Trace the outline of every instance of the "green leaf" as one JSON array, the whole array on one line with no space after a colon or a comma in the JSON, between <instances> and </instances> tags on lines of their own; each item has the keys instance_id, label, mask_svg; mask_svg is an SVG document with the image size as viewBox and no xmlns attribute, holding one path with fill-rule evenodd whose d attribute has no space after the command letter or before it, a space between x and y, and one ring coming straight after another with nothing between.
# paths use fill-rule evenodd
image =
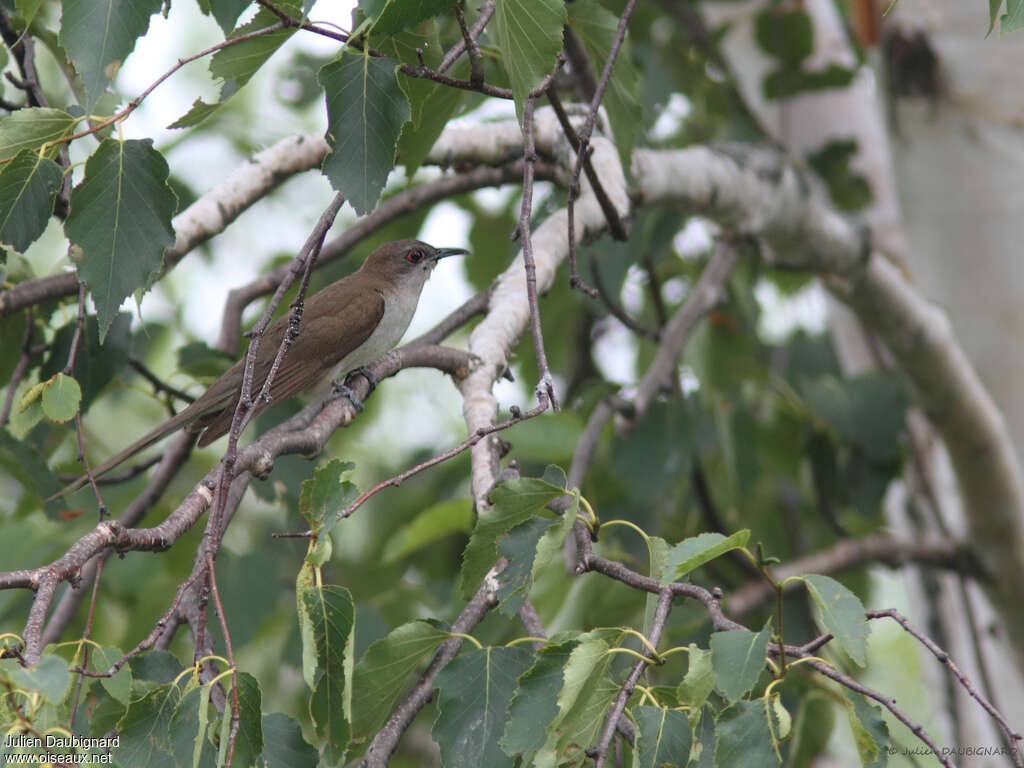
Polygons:
<instances>
[{"instance_id":1,"label":"green leaf","mask_svg":"<svg viewBox=\"0 0 1024 768\"><path fill-rule=\"evenodd\" d=\"M568 20L563 0L497 0L493 20L503 65L508 75L516 106L517 117L522 121L523 107L530 90L540 84L541 80L554 70L556 57L563 47L563 28Z\"/></svg>"},{"instance_id":2,"label":"green leaf","mask_svg":"<svg viewBox=\"0 0 1024 768\"><path fill-rule=\"evenodd\" d=\"M891 740L887 724L882 716L880 708L871 703L861 695L850 691L844 691L847 698L848 717L862 765L866 768L883 768L887 765L888 749Z\"/></svg>"},{"instance_id":3,"label":"green leaf","mask_svg":"<svg viewBox=\"0 0 1024 768\"><path fill-rule=\"evenodd\" d=\"M814 602L818 609L816 616L820 627L825 631L832 633L840 646L857 665L862 667L866 666L866 643L869 629L863 606L859 598L842 584L830 577L816 574L809 574L802 577Z\"/></svg>"},{"instance_id":4,"label":"green leaf","mask_svg":"<svg viewBox=\"0 0 1024 768\"><path fill-rule=\"evenodd\" d=\"M620 158L624 167L629 168L633 148L643 128L643 115L639 98L642 91L641 83L633 63L628 33L616 58L602 103L607 112ZM580 37L595 68L595 77L599 76L609 56L618 26L618 16L592 0L582 2L578 0L569 6L569 24Z\"/></svg>"},{"instance_id":5,"label":"green leaf","mask_svg":"<svg viewBox=\"0 0 1024 768\"><path fill-rule=\"evenodd\" d=\"M130 333L131 315L127 313L119 313L115 318L103 344L99 343L97 318L93 315L87 316L82 334L79 338L75 362L74 375L82 390L81 408L84 413L92 402L113 378L121 372L126 363L132 342ZM61 372L66 365L77 328L77 321L73 319L58 330L52 342L46 359L40 370L40 378L49 378Z\"/></svg>"},{"instance_id":6,"label":"green leaf","mask_svg":"<svg viewBox=\"0 0 1024 768\"><path fill-rule=\"evenodd\" d=\"M132 51L138 38L146 33L151 15L159 11L163 0L63 0L59 43L68 53L82 79L87 95L84 105L86 112L90 112L125 59Z\"/></svg>"},{"instance_id":7,"label":"green leaf","mask_svg":"<svg viewBox=\"0 0 1024 768\"><path fill-rule=\"evenodd\" d=\"M704 533L697 536L688 538L673 547L666 556L666 563L661 583L666 585L686 575L700 566L732 550L745 547L751 531L744 529L726 537L718 533Z\"/></svg>"},{"instance_id":8,"label":"green leaf","mask_svg":"<svg viewBox=\"0 0 1024 768\"><path fill-rule=\"evenodd\" d=\"M319 756L315 748L304 739L301 727L297 721L283 713L272 713L263 717L262 728L265 745L262 757L262 764L269 768L315 768L319 763Z\"/></svg>"},{"instance_id":9,"label":"green leaf","mask_svg":"<svg viewBox=\"0 0 1024 768\"><path fill-rule=\"evenodd\" d=\"M15 0L15 8L19 11L25 22L26 27L29 26L34 19L40 8L43 4L44 0Z\"/></svg>"},{"instance_id":10,"label":"green leaf","mask_svg":"<svg viewBox=\"0 0 1024 768\"><path fill-rule=\"evenodd\" d=\"M211 0L210 4L212 15L226 36L229 35L242 12L251 4L252 0Z\"/></svg>"},{"instance_id":11,"label":"green leaf","mask_svg":"<svg viewBox=\"0 0 1024 768\"><path fill-rule=\"evenodd\" d=\"M222 102L207 103L197 97L194 101L189 111L167 126L170 129L176 129L192 127L199 124L222 107Z\"/></svg>"},{"instance_id":12,"label":"green leaf","mask_svg":"<svg viewBox=\"0 0 1024 768\"><path fill-rule=\"evenodd\" d=\"M317 79L325 89L328 115L328 141L332 150L324 160L323 169L333 188L344 194L357 213L364 214L375 207L394 163L396 146L403 124L410 116L409 106L397 83L394 60L345 51L342 56L322 68Z\"/></svg>"},{"instance_id":13,"label":"green leaf","mask_svg":"<svg viewBox=\"0 0 1024 768\"><path fill-rule=\"evenodd\" d=\"M490 768L512 767L515 761L504 753L498 743L505 726L507 708L516 688L518 678L530 665L532 657L528 651L514 647L486 647L461 654L446 665L437 676L436 685L439 690L437 718L432 729L432 735L439 745L443 763L447 766L486 766Z\"/></svg>"},{"instance_id":14,"label":"green leaf","mask_svg":"<svg viewBox=\"0 0 1024 768\"><path fill-rule=\"evenodd\" d=\"M113 677L103 677L99 678L100 683L105 690L118 701L124 704L129 704L132 677L130 668L126 664ZM100 646L91 648L88 661L87 669L92 672L105 675L116 662L123 658L124 654L119 649L112 647Z\"/></svg>"},{"instance_id":15,"label":"green leaf","mask_svg":"<svg viewBox=\"0 0 1024 768\"><path fill-rule=\"evenodd\" d=\"M307 588L302 592L303 601L311 620L316 652L318 677L310 699L310 713L316 733L325 744L327 758L333 763L341 760L350 737L352 658L351 647L354 623L354 606L350 593L343 587L327 585L319 588Z\"/></svg>"},{"instance_id":16,"label":"green leaf","mask_svg":"<svg viewBox=\"0 0 1024 768\"><path fill-rule=\"evenodd\" d=\"M747 630L732 630L713 633L710 639L713 666L717 688L729 702L733 702L743 696L753 688L766 664L766 653L771 631L771 619L757 634Z\"/></svg>"},{"instance_id":17,"label":"green leaf","mask_svg":"<svg viewBox=\"0 0 1024 768\"><path fill-rule=\"evenodd\" d=\"M592 744L602 725L607 708L618 693L619 685L608 676L614 655L608 652L610 648L621 642L623 634L619 629L610 628L593 630L579 637L577 646L572 650L564 668L562 689L558 692L558 715L546 726L544 746L539 750L534 764L543 768L554 768L555 763L550 761L557 755L564 759L576 759L583 762L583 748L578 745Z\"/></svg>"},{"instance_id":18,"label":"green leaf","mask_svg":"<svg viewBox=\"0 0 1024 768\"><path fill-rule=\"evenodd\" d=\"M338 459L333 459L326 464L317 468L313 477L302 483L299 499L299 511L308 522L311 530L315 536L326 535L333 526L336 513L343 510L358 494L355 484L341 479L343 474L352 470L356 466L351 462L345 462Z\"/></svg>"},{"instance_id":19,"label":"green leaf","mask_svg":"<svg viewBox=\"0 0 1024 768\"><path fill-rule=\"evenodd\" d=\"M474 532L464 553L461 577L461 591L468 598L474 593L487 572L498 558L497 541L498 537L532 517L545 511L545 506L555 498L564 494L564 490L535 478L523 478L505 483L494 490L491 495L493 507L478 519Z\"/></svg>"},{"instance_id":20,"label":"green leaf","mask_svg":"<svg viewBox=\"0 0 1024 768\"><path fill-rule=\"evenodd\" d=\"M510 756L531 752L543 746L545 739L545 730L558 714L558 697L563 684L565 666L577 643L576 639L546 646L539 651L532 666L519 678L518 687L509 705L507 721L501 743L502 749Z\"/></svg>"},{"instance_id":21,"label":"green leaf","mask_svg":"<svg viewBox=\"0 0 1024 768\"><path fill-rule=\"evenodd\" d=\"M667 542L661 537L649 536L645 539L648 550L649 568L649 576L660 582L665 572L668 553L670 548ZM658 601L658 595L649 592L645 598L645 605L643 627L642 631L645 636L649 636L653 623Z\"/></svg>"},{"instance_id":22,"label":"green leaf","mask_svg":"<svg viewBox=\"0 0 1024 768\"><path fill-rule=\"evenodd\" d=\"M795 768L811 768L825 751L834 729L835 719L835 710L829 697L822 693L812 691L801 696L798 707L793 730L794 736L789 752L791 765Z\"/></svg>"},{"instance_id":23,"label":"green leaf","mask_svg":"<svg viewBox=\"0 0 1024 768\"><path fill-rule=\"evenodd\" d=\"M716 743L715 750L715 768L747 768L751 766L765 767L778 764L778 760L772 745L763 701L738 701L720 713L715 724Z\"/></svg>"},{"instance_id":24,"label":"green leaf","mask_svg":"<svg viewBox=\"0 0 1024 768\"><path fill-rule=\"evenodd\" d=\"M23 440L19 440L6 429L0 429L0 466L4 467L29 493L40 499L45 499L60 491L63 485L51 471L45 459L33 445ZM60 505L58 501L46 504L48 511Z\"/></svg>"},{"instance_id":25,"label":"green leaf","mask_svg":"<svg viewBox=\"0 0 1024 768\"><path fill-rule=\"evenodd\" d=\"M297 30L293 27L286 27L281 30L245 40L221 49L210 59L210 73L223 81L220 94L220 101L224 102L244 86L259 69ZM250 21L236 29L229 35L229 39L237 38L277 24L279 20L278 16L266 8L261 8ZM296 2L277 2L276 6L293 17L301 15L301 10Z\"/></svg>"},{"instance_id":26,"label":"green leaf","mask_svg":"<svg viewBox=\"0 0 1024 768\"><path fill-rule=\"evenodd\" d=\"M258 682L252 675L242 672L237 673L239 712L239 726L235 742L235 748L232 765L248 766L254 765L258 756L262 753L264 742L261 718L262 697ZM221 735L219 764L223 764L223 759L226 755L229 739L231 723L230 709L221 716Z\"/></svg>"},{"instance_id":27,"label":"green leaf","mask_svg":"<svg viewBox=\"0 0 1024 768\"><path fill-rule=\"evenodd\" d=\"M509 561L497 578L499 588L495 594L499 601L499 611L506 616L514 616L524 603L532 584L532 573L538 545L540 540L551 526L555 525L556 520L539 518L531 518L498 538L498 553Z\"/></svg>"},{"instance_id":28,"label":"green leaf","mask_svg":"<svg viewBox=\"0 0 1024 768\"><path fill-rule=\"evenodd\" d=\"M0 170L0 239L21 253L44 232L51 214L56 196L60 189L63 178L62 170L56 162L41 156L29 149L24 149Z\"/></svg>"},{"instance_id":29,"label":"green leaf","mask_svg":"<svg viewBox=\"0 0 1024 768\"><path fill-rule=\"evenodd\" d=\"M406 686L409 677L430 653L451 635L426 621L415 621L400 626L369 646L354 668L352 704L352 731L355 738L371 736L386 721L396 700Z\"/></svg>"},{"instance_id":30,"label":"green leaf","mask_svg":"<svg viewBox=\"0 0 1024 768\"><path fill-rule=\"evenodd\" d=\"M210 700L210 685L193 687L186 692L172 714L168 730L168 741L176 763L181 766L190 765L194 768L208 768L216 765L217 753L210 732L211 721L216 720L217 712Z\"/></svg>"},{"instance_id":31,"label":"green leaf","mask_svg":"<svg viewBox=\"0 0 1024 768\"><path fill-rule=\"evenodd\" d=\"M633 709L637 724L637 745L635 762L632 764L637 768L660 768L673 765L683 768L688 764L691 746L691 728L685 713L676 710L650 706L640 706Z\"/></svg>"},{"instance_id":32,"label":"green leaf","mask_svg":"<svg viewBox=\"0 0 1024 768\"><path fill-rule=\"evenodd\" d=\"M712 660L712 651L701 649L694 643L690 643L688 655L689 664L686 675L678 687L677 694L680 701L686 703L693 709L700 709L714 688L715 678Z\"/></svg>"},{"instance_id":33,"label":"green leaf","mask_svg":"<svg viewBox=\"0 0 1024 768\"><path fill-rule=\"evenodd\" d=\"M411 28L423 21L448 12L451 8L451 0L387 0L372 26L372 35L377 36L388 36L405 29Z\"/></svg>"},{"instance_id":34,"label":"green leaf","mask_svg":"<svg viewBox=\"0 0 1024 768\"><path fill-rule=\"evenodd\" d=\"M167 184L168 166L162 155L154 149L150 139L119 141L106 138L86 163L85 179L72 191L70 214L65 224L65 232L72 243L83 249L77 271L93 295L99 320L100 340L104 339L123 300L139 289L147 288L161 267L164 250L174 242L174 232L170 221L176 206L176 196Z\"/></svg>"},{"instance_id":35,"label":"green leaf","mask_svg":"<svg viewBox=\"0 0 1024 768\"><path fill-rule=\"evenodd\" d=\"M811 55L813 48L813 26L809 15L806 11L797 9L789 11L773 8L760 11L755 17L754 34L759 47L771 56L780 59L786 69L797 69L802 61Z\"/></svg>"},{"instance_id":36,"label":"green leaf","mask_svg":"<svg viewBox=\"0 0 1024 768\"><path fill-rule=\"evenodd\" d=\"M171 737L171 722L182 697L179 687L168 683L156 687L137 700L133 701L118 724L120 739L119 747L114 750L114 759L118 765L143 766L157 766L161 768L176 766Z\"/></svg>"},{"instance_id":37,"label":"green leaf","mask_svg":"<svg viewBox=\"0 0 1024 768\"><path fill-rule=\"evenodd\" d=\"M384 548L383 559L385 563L393 563L441 539L456 533L469 534L473 526L473 512L471 499L466 498L440 502L431 506L419 513L407 524L391 535Z\"/></svg>"},{"instance_id":38,"label":"green leaf","mask_svg":"<svg viewBox=\"0 0 1024 768\"><path fill-rule=\"evenodd\" d=\"M45 383L42 395L42 405L44 413L49 420L63 423L73 419L78 410L81 399L81 390L77 381L73 377L60 373Z\"/></svg>"},{"instance_id":39,"label":"green leaf","mask_svg":"<svg viewBox=\"0 0 1024 768\"><path fill-rule=\"evenodd\" d=\"M990 23L986 33L987 38L993 30L998 19L1000 9L1003 3L1003 0L989 0Z\"/></svg>"},{"instance_id":40,"label":"green leaf","mask_svg":"<svg viewBox=\"0 0 1024 768\"><path fill-rule=\"evenodd\" d=\"M772 100L787 98L803 93L848 87L856 75L858 70L841 66L832 62L819 71L782 69L766 74L763 80L762 88L766 98Z\"/></svg>"},{"instance_id":41,"label":"green leaf","mask_svg":"<svg viewBox=\"0 0 1024 768\"><path fill-rule=\"evenodd\" d=\"M32 667L22 667L16 660L10 659L0 660L0 675L11 681L15 687L28 691L36 691L52 704L59 704L66 696L72 679L66 662L57 656L45 655Z\"/></svg>"},{"instance_id":42,"label":"green leaf","mask_svg":"<svg viewBox=\"0 0 1024 768\"><path fill-rule=\"evenodd\" d=\"M836 207L844 211L853 211L861 209L870 203L873 197L870 182L861 174L856 171L851 165L858 152L858 143L854 140L829 140L818 150L807 155L808 163L827 184L830 198Z\"/></svg>"},{"instance_id":43,"label":"green leaf","mask_svg":"<svg viewBox=\"0 0 1024 768\"><path fill-rule=\"evenodd\" d=\"M1024 26L1024 0L1007 0L1006 5L1007 13L1000 18L1000 33L1011 33L1018 30Z\"/></svg>"},{"instance_id":44,"label":"green leaf","mask_svg":"<svg viewBox=\"0 0 1024 768\"><path fill-rule=\"evenodd\" d=\"M79 120L63 110L51 108L34 107L20 109L0 119L0 161L14 157L25 149L37 149L45 143L53 142L71 135ZM51 153L56 154L55 147Z\"/></svg>"}]
</instances>

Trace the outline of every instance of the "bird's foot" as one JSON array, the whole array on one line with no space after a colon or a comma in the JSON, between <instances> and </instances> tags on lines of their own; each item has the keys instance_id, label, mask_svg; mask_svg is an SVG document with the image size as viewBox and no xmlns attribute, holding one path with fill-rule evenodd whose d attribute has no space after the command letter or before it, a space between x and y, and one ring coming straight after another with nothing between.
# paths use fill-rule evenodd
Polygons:
<instances>
[{"instance_id":1,"label":"bird's foot","mask_svg":"<svg viewBox=\"0 0 1024 768\"><path fill-rule=\"evenodd\" d=\"M360 366L350 371L346 378L347 382L351 377L359 375L365 378L369 385L369 390L367 395L371 394L376 388L378 384L377 378L371 373L369 369L364 366Z\"/></svg>"},{"instance_id":2,"label":"bird's foot","mask_svg":"<svg viewBox=\"0 0 1024 768\"><path fill-rule=\"evenodd\" d=\"M342 398L347 398L358 412L364 411L364 403L346 384L340 381L333 381L332 386L331 399Z\"/></svg>"}]
</instances>

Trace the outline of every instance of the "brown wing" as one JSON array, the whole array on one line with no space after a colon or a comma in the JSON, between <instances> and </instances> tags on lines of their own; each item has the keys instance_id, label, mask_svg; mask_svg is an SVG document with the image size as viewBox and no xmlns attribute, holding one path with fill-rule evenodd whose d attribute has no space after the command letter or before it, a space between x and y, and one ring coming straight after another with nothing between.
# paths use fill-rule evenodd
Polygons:
<instances>
[{"instance_id":1,"label":"brown wing","mask_svg":"<svg viewBox=\"0 0 1024 768\"><path fill-rule=\"evenodd\" d=\"M270 400L259 405L256 410L257 414L316 383L335 365L367 339L379 323L384 311L384 296L376 290L359 290L348 280L342 280L320 291L307 301L298 336L292 343L271 383ZM231 399L225 409L207 419L200 419L192 427L197 430L205 428L198 444L203 447L229 431L238 397L244 361L240 361L229 373L238 373L234 378L226 374L210 390L226 379L225 385L231 386L230 379L235 379ZM272 324L261 342L254 370L253 395L262 386L270 370L288 325L288 317L284 316Z\"/></svg>"}]
</instances>

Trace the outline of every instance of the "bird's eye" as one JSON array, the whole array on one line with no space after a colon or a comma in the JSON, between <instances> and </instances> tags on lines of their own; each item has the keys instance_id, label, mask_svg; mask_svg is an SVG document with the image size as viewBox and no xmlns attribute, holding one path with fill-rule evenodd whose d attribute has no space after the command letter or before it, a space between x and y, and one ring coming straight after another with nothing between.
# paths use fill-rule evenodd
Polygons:
<instances>
[{"instance_id":1,"label":"bird's eye","mask_svg":"<svg viewBox=\"0 0 1024 768\"><path fill-rule=\"evenodd\" d=\"M415 248L406 253L406 259L414 264L420 263L426 256L425 252L421 249Z\"/></svg>"}]
</instances>

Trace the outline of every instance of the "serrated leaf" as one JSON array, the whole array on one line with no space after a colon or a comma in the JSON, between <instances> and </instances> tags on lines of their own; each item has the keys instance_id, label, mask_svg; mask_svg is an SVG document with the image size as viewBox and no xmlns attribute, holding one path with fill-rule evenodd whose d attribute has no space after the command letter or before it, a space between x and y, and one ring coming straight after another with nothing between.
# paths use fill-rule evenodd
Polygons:
<instances>
[{"instance_id":1,"label":"serrated leaf","mask_svg":"<svg viewBox=\"0 0 1024 768\"><path fill-rule=\"evenodd\" d=\"M863 768L886 768L890 738L888 727L882 716L880 708L870 703L862 695L846 690L848 717Z\"/></svg>"},{"instance_id":2,"label":"serrated leaf","mask_svg":"<svg viewBox=\"0 0 1024 768\"><path fill-rule=\"evenodd\" d=\"M695 643L690 643L688 655L689 663L686 675L678 687L677 694L680 701L685 703L694 709L700 709L714 688L715 680L711 651L699 648Z\"/></svg>"},{"instance_id":3,"label":"serrated leaf","mask_svg":"<svg viewBox=\"0 0 1024 768\"><path fill-rule=\"evenodd\" d=\"M832 633L840 646L857 665L862 667L866 666L866 646L869 629L863 605L858 597L838 581L826 576L815 574L809 574L802 577L818 610L816 617L820 619L819 626L825 631Z\"/></svg>"},{"instance_id":4,"label":"serrated leaf","mask_svg":"<svg viewBox=\"0 0 1024 768\"><path fill-rule=\"evenodd\" d=\"M698 567L732 550L744 547L749 539L750 530L744 529L726 537L718 533L705 533L684 540L672 548L667 554L664 572L661 582L664 586L686 575Z\"/></svg>"},{"instance_id":5,"label":"serrated leaf","mask_svg":"<svg viewBox=\"0 0 1024 768\"><path fill-rule=\"evenodd\" d=\"M323 67L317 79L325 89L328 118L327 140L332 150L324 160L323 169L333 188L344 194L357 213L364 214L375 207L394 163L396 146L403 124L410 117L409 106L396 80L394 60L347 52L339 58Z\"/></svg>"},{"instance_id":6,"label":"serrated leaf","mask_svg":"<svg viewBox=\"0 0 1024 768\"><path fill-rule=\"evenodd\" d=\"M211 0L210 5L211 13L226 36L229 35L242 12L251 4L253 0Z\"/></svg>"},{"instance_id":7,"label":"serrated leaf","mask_svg":"<svg viewBox=\"0 0 1024 768\"><path fill-rule=\"evenodd\" d=\"M248 39L221 49L210 59L210 73L223 81L220 94L220 102L225 101L244 86L259 69L297 30L293 27L286 27L277 31ZM229 35L229 39L237 38L277 24L279 20L278 16L266 8L261 8L249 22L237 28ZM296 2L276 2L277 7L294 17L302 13Z\"/></svg>"},{"instance_id":8,"label":"serrated leaf","mask_svg":"<svg viewBox=\"0 0 1024 768\"><path fill-rule=\"evenodd\" d=\"M497 0L493 21L503 64L511 85L518 119L522 121L523 107L531 89L538 85L544 77L553 72L556 57L563 47L563 28L568 20L563 0Z\"/></svg>"},{"instance_id":9,"label":"serrated leaf","mask_svg":"<svg viewBox=\"0 0 1024 768\"><path fill-rule=\"evenodd\" d=\"M302 483L299 499L299 511L308 522L311 530L315 536L326 535L333 525L336 513L345 508L356 496L357 490L354 484L342 480L342 475L354 469L354 463L333 459L326 464L317 468L313 477Z\"/></svg>"},{"instance_id":10,"label":"serrated leaf","mask_svg":"<svg viewBox=\"0 0 1024 768\"><path fill-rule=\"evenodd\" d=\"M139 699L132 702L127 711L118 724L120 740L119 745L113 752L114 759L118 765L171 767L176 765L171 738L171 723L182 696L178 687L168 683L156 687Z\"/></svg>"},{"instance_id":11,"label":"serrated leaf","mask_svg":"<svg viewBox=\"0 0 1024 768\"><path fill-rule=\"evenodd\" d=\"M63 178L62 170L56 162L41 156L29 149L24 149L0 169L0 239L21 253L44 232L53 209L54 201L60 189Z\"/></svg>"},{"instance_id":12,"label":"serrated leaf","mask_svg":"<svg viewBox=\"0 0 1024 768\"><path fill-rule=\"evenodd\" d=\"M235 748L232 764L243 766L254 765L263 748L264 741L261 718L262 697L258 682L252 675L240 671L237 675L239 714L239 726L235 741ZM221 729L220 752L217 764L224 764L230 738L231 718L230 710L221 714Z\"/></svg>"},{"instance_id":13,"label":"serrated leaf","mask_svg":"<svg viewBox=\"0 0 1024 768\"><path fill-rule=\"evenodd\" d=\"M350 737L352 658L351 646L354 623L354 605L350 593L342 587L328 585L318 588L314 587L303 590L302 598L311 621L313 638L316 647L317 679L309 702L310 714L317 734L325 744L327 757L332 763L340 761Z\"/></svg>"},{"instance_id":14,"label":"serrated leaf","mask_svg":"<svg viewBox=\"0 0 1024 768\"><path fill-rule=\"evenodd\" d=\"M637 768L662 768L666 766L674 766L685 768L689 759L692 738L690 724L685 714L681 711L651 706L639 706L632 710L637 723L637 741L636 758L633 764Z\"/></svg>"},{"instance_id":15,"label":"serrated leaf","mask_svg":"<svg viewBox=\"0 0 1024 768\"><path fill-rule=\"evenodd\" d=\"M297 721L283 713L272 713L263 717L262 728L265 745L262 757L262 762L266 768L316 768L319 762L318 751L304 739L301 727Z\"/></svg>"},{"instance_id":16,"label":"serrated leaf","mask_svg":"<svg viewBox=\"0 0 1024 768\"><path fill-rule=\"evenodd\" d=\"M63 423L73 419L78 410L81 399L81 390L77 381L73 377L60 373L46 382L42 394L42 405L44 413L50 420Z\"/></svg>"},{"instance_id":17,"label":"serrated leaf","mask_svg":"<svg viewBox=\"0 0 1024 768\"><path fill-rule=\"evenodd\" d=\"M564 668L578 641L574 639L544 647L537 654L532 666L519 678L518 687L509 705L507 721L501 741L502 749L510 756L532 752L544 744L545 730L558 714L558 696L563 684Z\"/></svg>"},{"instance_id":18,"label":"serrated leaf","mask_svg":"<svg viewBox=\"0 0 1024 768\"><path fill-rule=\"evenodd\" d=\"M209 768L216 765L217 753L209 732L211 721L216 719L217 713L210 700L210 689L208 685L195 687L185 693L171 716L168 731L170 748L178 765L196 768Z\"/></svg>"},{"instance_id":19,"label":"serrated leaf","mask_svg":"<svg viewBox=\"0 0 1024 768\"><path fill-rule=\"evenodd\" d=\"M538 544L549 528L555 524L557 520L537 518L531 518L498 538L498 553L509 561L497 578L500 586L496 593L499 602L499 611L506 616L513 616L524 603L532 584L532 575Z\"/></svg>"},{"instance_id":20,"label":"serrated leaf","mask_svg":"<svg viewBox=\"0 0 1024 768\"><path fill-rule=\"evenodd\" d=\"M375 36L388 36L405 29L410 28L423 21L448 12L451 8L451 0L387 0L373 24L371 32Z\"/></svg>"},{"instance_id":21,"label":"serrated leaf","mask_svg":"<svg viewBox=\"0 0 1024 768\"><path fill-rule=\"evenodd\" d=\"M407 683L409 677L428 655L451 635L426 621L414 621L398 627L386 636L372 643L355 666L353 678L352 712L352 731L354 737L366 737L375 732L386 720L395 702Z\"/></svg>"},{"instance_id":22,"label":"serrated leaf","mask_svg":"<svg viewBox=\"0 0 1024 768\"><path fill-rule=\"evenodd\" d=\"M187 112L175 121L167 126L170 129L176 129L192 127L199 124L215 112L222 106L222 102L207 103L197 97Z\"/></svg>"},{"instance_id":23,"label":"serrated leaf","mask_svg":"<svg viewBox=\"0 0 1024 768\"><path fill-rule=\"evenodd\" d=\"M159 11L163 0L63 0L59 41L70 57L85 86L87 97L84 105L86 112L90 112L126 57L132 52L137 39L146 33L151 15Z\"/></svg>"},{"instance_id":24,"label":"serrated leaf","mask_svg":"<svg viewBox=\"0 0 1024 768\"><path fill-rule=\"evenodd\" d=\"M769 706L773 721L771 725L774 737L780 741L786 739L791 731L792 723L792 718L789 712L782 703L780 694L775 693L770 696Z\"/></svg>"},{"instance_id":25,"label":"serrated leaf","mask_svg":"<svg viewBox=\"0 0 1024 768\"><path fill-rule=\"evenodd\" d=\"M386 563L395 562L443 538L456 533L469 533L473 526L472 499L464 498L437 503L418 513L411 521L391 535L384 548L382 560Z\"/></svg>"},{"instance_id":26,"label":"serrated leaf","mask_svg":"<svg viewBox=\"0 0 1024 768\"><path fill-rule=\"evenodd\" d=\"M628 33L616 58L602 103L607 111L619 156L624 167L629 167L633 148L643 128L643 115L639 98L642 91L639 78L633 63ZM614 13L595 2L578 0L570 5L569 24L582 40L596 70L595 76L599 75L608 58L617 32L618 18Z\"/></svg>"},{"instance_id":27,"label":"serrated leaf","mask_svg":"<svg viewBox=\"0 0 1024 768\"><path fill-rule=\"evenodd\" d=\"M101 685L110 695L123 704L129 704L132 677L130 668L126 664L113 677L103 677L99 678ZM98 674L105 675L116 662L125 655L118 649L113 647L98 646L91 649L88 662L87 669Z\"/></svg>"},{"instance_id":28,"label":"serrated leaf","mask_svg":"<svg viewBox=\"0 0 1024 768\"><path fill-rule=\"evenodd\" d=\"M517 680L530 666L532 655L520 647L485 647L459 655L445 666L438 675L435 684L439 690L437 718L432 729L432 735L439 745L443 763L447 766L486 766L490 768L512 767L515 761L504 753L498 743L503 733L508 705L516 689Z\"/></svg>"},{"instance_id":29,"label":"serrated leaf","mask_svg":"<svg viewBox=\"0 0 1024 768\"><path fill-rule=\"evenodd\" d=\"M25 691L37 691L52 704L58 704L64 699L71 681L71 676L66 662L61 658L50 655L44 655L37 664L31 667L22 667L16 660L10 659L0 660L0 673L12 682L14 686Z\"/></svg>"},{"instance_id":30,"label":"serrated leaf","mask_svg":"<svg viewBox=\"0 0 1024 768\"><path fill-rule=\"evenodd\" d=\"M734 702L752 689L765 666L767 646L770 638L771 622L770 620L758 634L747 630L732 630L712 633L710 643L716 687L729 702Z\"/></svg>"},{"instance_id":31,"label":"serrated leaf","mask_svg":"<svg viewBox=\"0 0 1024 768\"><path fill-rule=\"evenodd\" d=\"M100 341L104 339L123 300L138 290L147 288L161 267L164 250L175 241L171 221L176 205L176 197L167 183L168 167L162 155L154 149L150 139L119 141L106 138L88 160L84 179L72 192L70 214L65 224L65 231L71 242L83 249L77 271L93 296L99 320Z\"/></svg>"},{"instance_id":32,"label":"serrated leaf","mask_svg":"<svg viewBox=\"0 0 1024 768\"><path fill-rule=\"evenodd\" d=\"M747 768L751 766L759 766L763 768L777 764L778 760L772 745L763 702L759 701L739 701L722 711L716 719L715 728L715 768Z\"/></svg>"},{"instance_id":33,"label":"serrated leaf","mask_svg":"<svg viewBox=\"0 0 1024 768\"><path fill-rule=\"evenodd\" d=\"M24 149L37 149L46 143L56 141L71 135L79 120L61 109L34 107L20 109L0 119L0 160L6 160L15 156ZM51 152L56 155L56 148Z\"/></svg>"},{"instance_id":34,"label":"serrated leaf","mask_svg":"<svg viewBox=\"0 0 1024 768\"><path fill-rule=\"evenodd\" d=\"M562 688L558 693L558 715L546 726L544 746L536 753L535 765L545 768L555 768L554 756L568 757L566 750L572 750L582 761L582 745L592 743L602 724L605 711L619 691L619 685L608 676L614 655L607 651L622 640L623 632L618 629L610 628L593 630L580 636L564 667Z\"/></svg>"},{"instance_id":35,"label":"serrated leaf","mask_svg":"<svg viewBox=\"0 0 1024 768\"><path fill-rule=\"evenodd\" d=\"M564 494L564 490L534 478L523 478L505 483L494 490L491 495L493 507L480 517L464 553L460 580L462 593L468 599L475 591L479 584L498 557L497 542L498 537L532 517L543 512L546 505L555 498Z\"/></svg>"}]
</instances>

